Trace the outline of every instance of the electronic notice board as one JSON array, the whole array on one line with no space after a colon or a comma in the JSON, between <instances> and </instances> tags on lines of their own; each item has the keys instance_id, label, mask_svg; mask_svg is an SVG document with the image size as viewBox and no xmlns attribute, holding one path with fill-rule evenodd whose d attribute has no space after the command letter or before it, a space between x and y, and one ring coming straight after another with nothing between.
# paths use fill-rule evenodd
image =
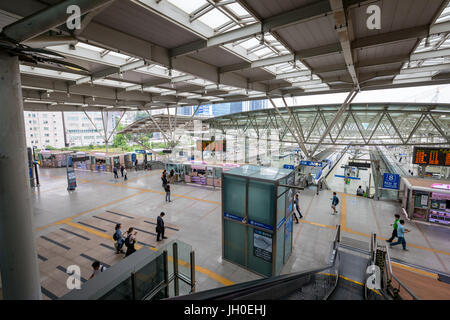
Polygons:
<instances>
[{"instance_id":1,"label":"electronic notice board","mask_svg":"<svg viewBox=\"0 0 450 320\"><path fill-rule=\"evenodd\" d=\"M413 152L413 164L423 165L442 166L450 166L450 148L434 148L418 147L414 147Z\"/></svg>"},{"instance_id":2,"label":"electronic notice board","mask_svg":"<svg viewBox=\"0 0 450 320\"><path fill-rule=\"evenodd\" d=\"M221 151L226 152L226 140L218 140L214 141L208 140L204 140L200 141L197 141L197 150L204 151Z\"/></svg>"}]
</instances>

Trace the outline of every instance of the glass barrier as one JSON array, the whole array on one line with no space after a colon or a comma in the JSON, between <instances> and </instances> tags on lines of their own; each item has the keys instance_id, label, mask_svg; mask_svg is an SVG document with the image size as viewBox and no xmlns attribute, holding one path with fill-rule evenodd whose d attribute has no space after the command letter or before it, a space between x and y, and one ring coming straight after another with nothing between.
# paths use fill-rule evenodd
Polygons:
<instances>
[{"instance_id":1,"label":"glass barrier","mask_svg":"<svg viewBox=\"0 0 450 320\"><path fill-rule=\"evenodd\" d=\"M188 294L195 290L195 266L194 253L191 246L175 239L155 252L143 248L109 268L84 284L80 290L73 290L60 299L66 300L154 300L172 297L182 294Z\"/></svg>"}]
</instances>

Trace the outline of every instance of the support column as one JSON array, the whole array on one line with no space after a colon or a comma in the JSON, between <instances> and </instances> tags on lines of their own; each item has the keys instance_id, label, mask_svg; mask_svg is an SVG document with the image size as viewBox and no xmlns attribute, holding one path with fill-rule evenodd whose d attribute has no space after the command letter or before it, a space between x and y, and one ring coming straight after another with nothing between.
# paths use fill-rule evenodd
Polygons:
<instances>
[{"instance_id":1,"label":"support column","mask_svg":"<svg viewBox=\"0 0 450 320\"><path fill-rule=\"evenodd\" d=\"M249 162L249 137L247 136L245 136L244 141L244 161L247 165Z\"/></svg>"},{"instance_id":2,"label":"support column","mask_svg":"<svg viewBox=\"0 0 450 320\"><path fill-rule=\"evenodd\" d=\"M2 246L0 253L0 265L3 295L3 299L41 299L40 277L37 260L37 256L33 226L33 209L31 203L31 192L30 188L27 161L23 103L18 59L0 51L0 209L0 242Z\"/></svg>"}]
</instances>

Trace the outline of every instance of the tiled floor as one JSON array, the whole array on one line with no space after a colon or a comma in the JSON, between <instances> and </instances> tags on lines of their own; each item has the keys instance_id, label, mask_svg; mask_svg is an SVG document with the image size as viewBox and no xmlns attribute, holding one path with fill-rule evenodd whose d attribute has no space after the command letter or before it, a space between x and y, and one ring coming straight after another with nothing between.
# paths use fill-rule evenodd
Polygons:
<instances>
[{"instance_id":1,"label":"tiled floor","mask_svg":"<svg viewBox=\"0 0 450 320\"><path fill-rule=\"evenodd\" d=\"M191 245L195 251L196 263L201 269L196 274L198 291L261 278L253 273L221 259L221 191L192 185L176 184L172 186L172 202L166 203L160 179L160 171L144 172L128 172L129 181L117 180L109 173L77 171L78 188L70 193L66 189L65 169L40 169L41 187L33 193L34 215L38 252L46 261L39 259L43 287L58 297L65 292L64 280L67 276L62 270L72 263L82 266L82 276L87 279L91 273L91 261L87 256L94 258L111 265L120 258L112 250L113 245L112 236L115 222L122 222L124 231L131 223L136 227L147 232L138 231L139 240L149 245L158 246L155 241L155 226L144 221L153 222L162 210L166 213L165 224L180 230L167 230L169 239L178 239ZM401 211L399 203L391 201L377 201L340 193L339 215L331 215L331 191L323 191L318 195L311 189L300 192L300 205L304 217L299 224L294 224L294 242L292 255L282 270L283 274L318 267L326 264L335 226L340 223L344 236L368 242L371 232L376 232L379 240L390 237L394 214ZM450 268L450 253L449 249L450 229L444 227L423 225L408 221L405 226L413 231L406 238L410 251L404 252L399 248L392 248L391 255L398 260L448 273ZM70 250L47 240L41 236L53 239ZM55 283L60 286L56 290Z\"/></svg>"},{"instance_id":2,"label":"tiled floor","mask_svg":"<svg viewBox=\"0 0 450 320\"><path fill-rule=\"evenodd\" d=\"M37 240L37 247L43 299L56 299L70 291L66 284L68 277L66 270L71 265L79 265L81 272L81 282L85 283L92 273L91 263L97 260L107 268L124 258L124 254L116 254L112 237L115 225L120 222L124 231L132 226L137 233L138 245L155 249L165 241L157 243L155 230L156 220L148 217L138 216L128 213L109 210L108 211L65 225L47 234L39 236ZM167 223L165 235L170 238L180 229L176 226Z\"/></svg>"}]
</instances>

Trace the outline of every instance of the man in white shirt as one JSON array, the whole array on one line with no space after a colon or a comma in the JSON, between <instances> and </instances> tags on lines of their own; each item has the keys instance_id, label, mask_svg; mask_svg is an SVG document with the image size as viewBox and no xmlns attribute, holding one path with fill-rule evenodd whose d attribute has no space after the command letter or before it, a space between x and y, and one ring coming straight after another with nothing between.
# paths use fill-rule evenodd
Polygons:
<instances>
[{"instance_id":1,"label":"man in white shirt","mask_svg":"<svg viewBox=\"0 0 450 320\"><path fill-rule=\"evenodd\" d=\"M101 272L105 271L106 269L107 268L102 265L101 265L99 261L95 261L92 265L93 269L93 272L89 279L91 279L96 275Z\"/></svg>"}]
</instances>

